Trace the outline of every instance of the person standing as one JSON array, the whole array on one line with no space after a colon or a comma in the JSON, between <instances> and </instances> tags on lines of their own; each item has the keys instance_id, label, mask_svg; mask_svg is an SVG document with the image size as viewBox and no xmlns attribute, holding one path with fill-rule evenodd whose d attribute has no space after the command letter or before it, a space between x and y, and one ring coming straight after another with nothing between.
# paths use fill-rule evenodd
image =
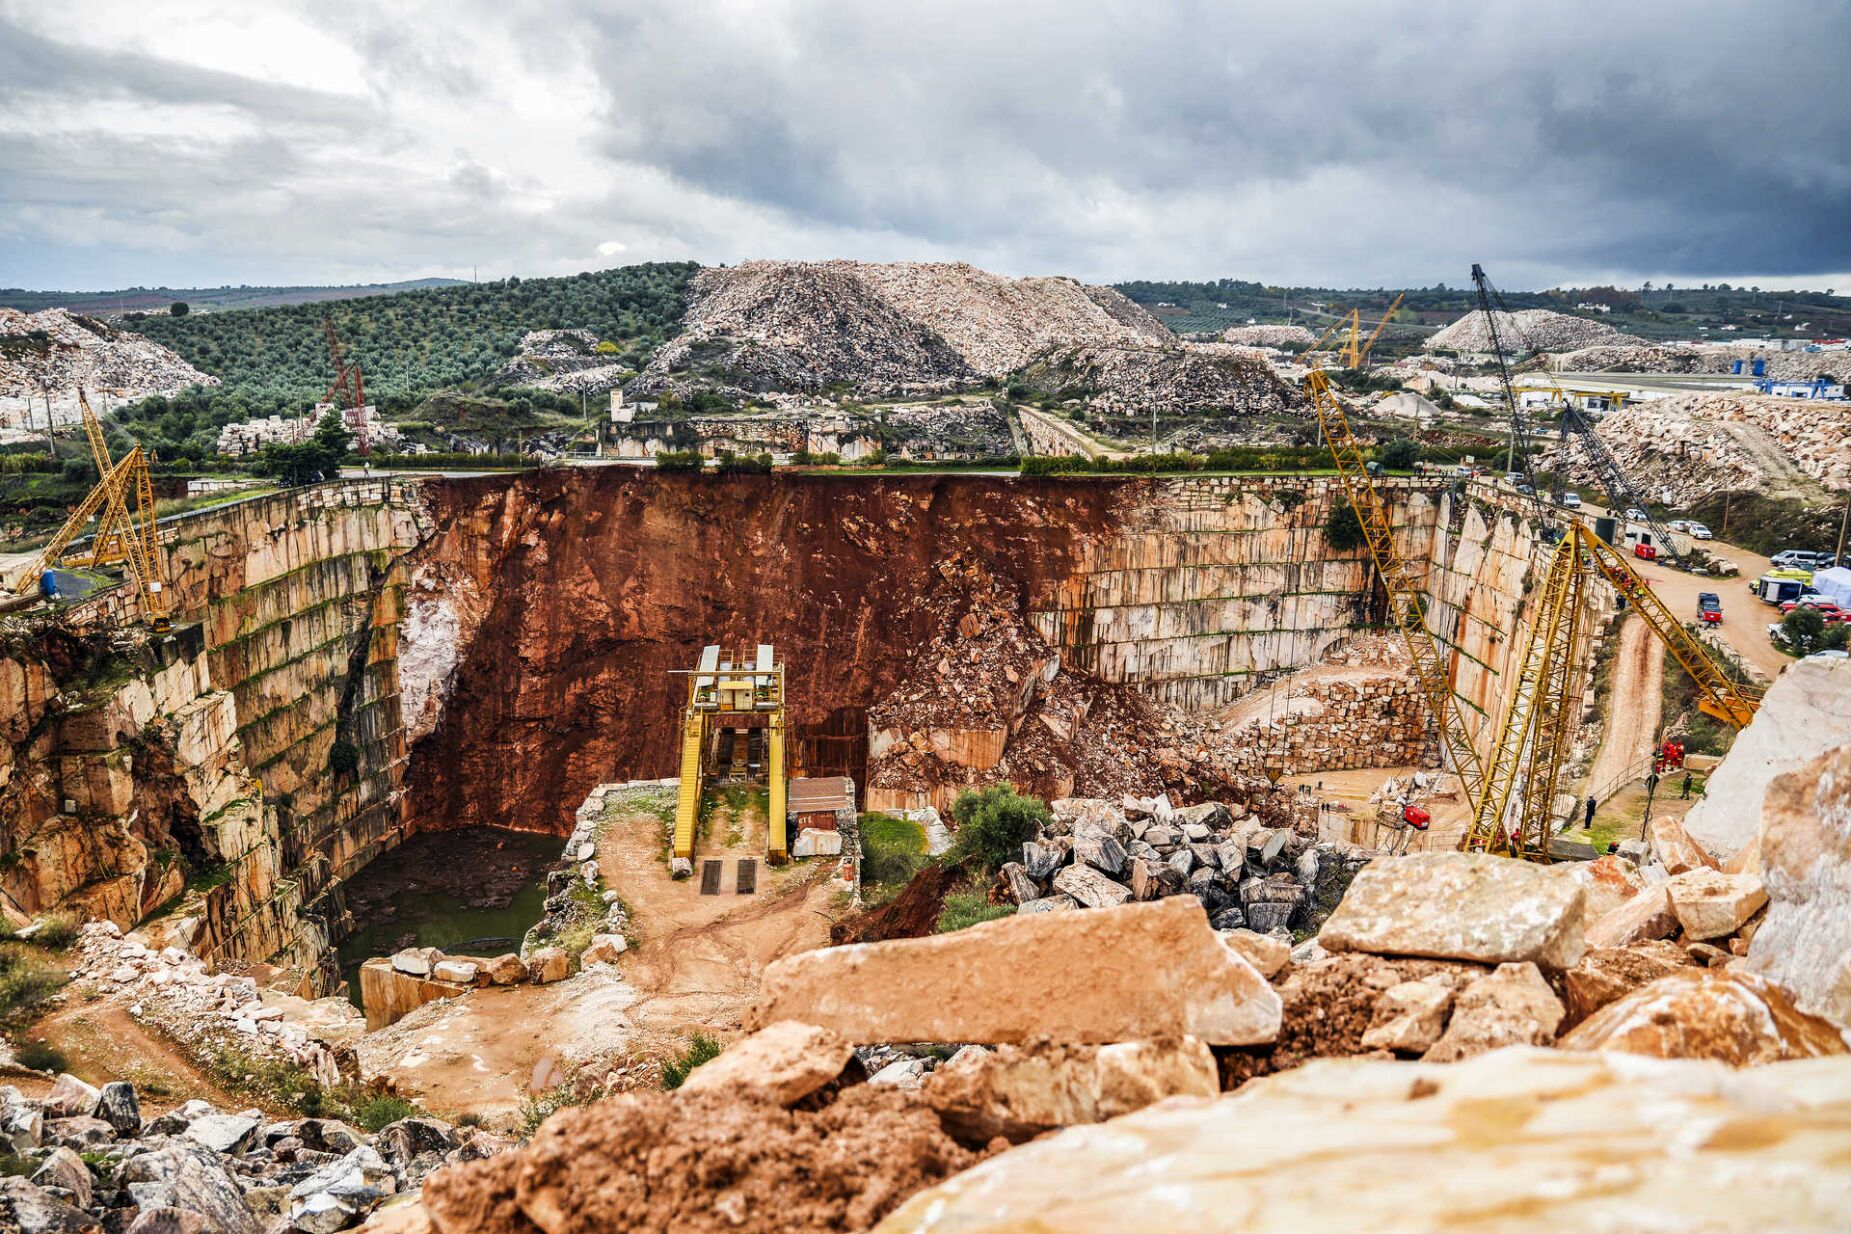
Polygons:
<instances>
[{"instance_id":1,"label":"person standing","mask_svg":"<svg viewBox=\"0 0 1851 1234\"><path fill-rule=\"evenodd\" d=\"M1682 778L1680 792L1681 799L1689 799L1693 784L1693 778L1691 772L1686 770Z\"/></svg>"},{"instance_id":2,"label":"person standing","mask_svg":"<svg viewBox=\"0 0 1851 1234\"><path fill-rule=\"evenodd\" d=\"M1597 807L1597 800L1591 795L1586 798L1585 809L1584 830L1591 830Z\"/></svg>"}]
</instances>

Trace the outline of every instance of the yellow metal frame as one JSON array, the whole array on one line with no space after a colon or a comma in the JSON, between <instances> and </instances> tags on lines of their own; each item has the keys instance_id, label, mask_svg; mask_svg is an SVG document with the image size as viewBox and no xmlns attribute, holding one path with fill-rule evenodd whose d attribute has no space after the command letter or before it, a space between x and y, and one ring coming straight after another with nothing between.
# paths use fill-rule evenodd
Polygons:
<instances>
[{"instance_id":1,"label":"yellow metal frame","mask_svg":"<svg viewBox=\"0 0 1851 1234\"><path fill-rule=\"evenodd\" d=\"M1751 720L1760 702L1760 693L1729 679L1618 550L1595 535L1584 523L1573 521L1550 559L1517 675L1513 679L1482 793L1473 797L1474 816L1464 844L1467 848L1535 859L1549 859L1554 826L1554 805L1574 715L1579 707L1579 674L1586 637L1584 623L1589 607L1588 585L1597 576L1612 585L1698 685L1700 709L1739 730Z\"/></svg>"},{"instance_id":2,"label":"yellow metal frame","mask_svg":"<svg viewBox=\"0 0 1851 1234\"><path fill-rule=\"evenodd\" d=\"M1362 527L1370 554L1388 595L1390 616L1400 630L1414 663L1417 680L1434 719L1449 766L1461 778L1468 800L1476 801L1484 778L1480 757L1464 724L1454 693L1447 658L1425 620L1424 595L1395 544L1386 501L1377 490L1368 471L1367 462L1324 372L1313 368L1305 380L1305 391L1312 401L1342 485Z\"/></svg>"},{"instance_id":3,"label":"yellow metal frame","mask_svg":"<svg viewBox=\"0 0 1851 1234\"><path fill-rule=\"evenodd\" d=\"M703 764L712 721L729 713L754 713L766 715L768 782L767 856L770 863L781 864L788 859L787 795L785 745L784 679L783 666L775 663L722 667L703 664L689 675L687 702L684 710L679 781L672 853L677 858L692 860L704 775Z\"/></svg>"}]
</instances>

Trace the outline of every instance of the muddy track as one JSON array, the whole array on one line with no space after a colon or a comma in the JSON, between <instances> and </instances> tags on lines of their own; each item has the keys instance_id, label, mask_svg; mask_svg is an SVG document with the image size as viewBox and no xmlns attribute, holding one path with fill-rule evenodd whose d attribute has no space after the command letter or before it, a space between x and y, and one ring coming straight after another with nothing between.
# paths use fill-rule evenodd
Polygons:
<instances>
[{"instance_id":1,"label":"muddy track","mask_svg":"<svg viewBox=\"0 0 1851 1234\"><path fill-rule=\"evenodd\" d=\"M1618 634L1608 712L1601 745L1586 783L1586 792L1604 796L1618 790L1628 778L1627 773L1640 767L1650 756L1661 715L1664 665L1663 649L1643 619L1629 614Z\"/></svg>"}]
</instances>

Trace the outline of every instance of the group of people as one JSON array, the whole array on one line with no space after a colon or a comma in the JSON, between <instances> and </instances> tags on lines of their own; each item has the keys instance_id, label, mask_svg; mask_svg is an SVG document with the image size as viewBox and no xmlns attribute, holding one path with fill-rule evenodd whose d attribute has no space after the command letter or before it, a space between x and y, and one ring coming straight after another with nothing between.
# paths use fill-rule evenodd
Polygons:
<instances>
[{"instance_id":1,"label":"group of people","mask_svg":"<svg viewBox=\"0 0 1851 1234\"><path fill-rule=\"evenodd\" d=\"M1680 738L1665 740L1654 759L1654 772L1660 774L1668 770L1684 768L1686 753L1684 741Z\"/></svg>"}]
</instances>

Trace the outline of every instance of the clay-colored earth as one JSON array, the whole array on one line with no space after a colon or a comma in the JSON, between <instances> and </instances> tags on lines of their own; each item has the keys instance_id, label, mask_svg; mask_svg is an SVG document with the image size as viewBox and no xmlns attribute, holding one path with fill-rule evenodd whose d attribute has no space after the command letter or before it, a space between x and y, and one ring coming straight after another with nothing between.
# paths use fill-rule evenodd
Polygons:
<instances>
[{"instance_id":1,"label":"clay-colored earth","mask_svg":"<svg viewBox=\"0 0 1851 1234\"><path fill-rule=\"evenodd\" d=\"M525 1103L569 1081L604 1083L615 1089L655 1084L659 1059L679 1050L695 1031L723 1038L737 1032L766 964L785 955L827 944L833 895L822 863L796 863L775 871L763 866L763 834L752 827L733 828L723 813L705 830L709 840L696 856L724 858L722 895L701 896L697 879L671 881L662 854L660 817L651 811L616 809L597 845L602 875L629 907L634 945L620 961L621 976L592 972L555 985L484 988L457 999L427 1005L361 1043L362 1065L433 1111L454 1115L471 1112L498 1126L516 1118ZM745 855L760 858L759 887L754 895L735 894L736 861Z\"/></svg>"}]
</instances>

